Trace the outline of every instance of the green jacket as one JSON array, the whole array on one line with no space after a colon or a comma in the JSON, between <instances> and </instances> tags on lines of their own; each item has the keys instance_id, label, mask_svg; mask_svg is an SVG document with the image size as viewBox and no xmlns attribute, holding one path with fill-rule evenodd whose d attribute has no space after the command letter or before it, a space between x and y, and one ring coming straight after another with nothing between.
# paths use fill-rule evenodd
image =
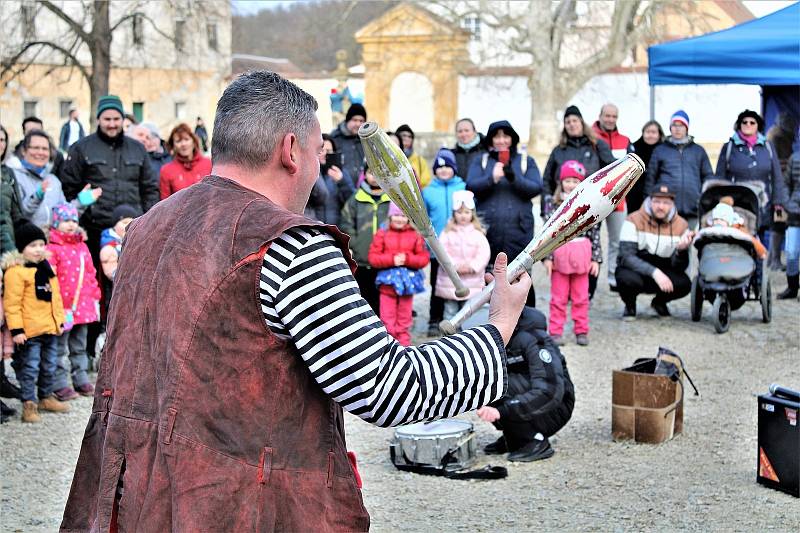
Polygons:
<instances>
[{"instance_id":1,"label":"green jacket","mask_svg":"<svg viewBox=\"0 0 800 533\"><path fill-rule=\"evenodd\" d=\"M364 182L354 195L346 202L341 212L339 228L351 238L349 245L353 258L359 267L369 267L368 253L374 235L382 223L386 220L390 201L389 197L383 192L379 197L369 193L369 186Z\"/></svg>"},{"instance_id":2,"label":"green jacket","mask_svg":"<svg viewBox=\"0 0 800 533\"><path fill-rule=\"evenodd\" d=\"M16 250L14 235L14 225L22 216L20 208L20 202L19 193L13 171L4 165L0 165L0 253Z\"/></svg>"}]
</instances>

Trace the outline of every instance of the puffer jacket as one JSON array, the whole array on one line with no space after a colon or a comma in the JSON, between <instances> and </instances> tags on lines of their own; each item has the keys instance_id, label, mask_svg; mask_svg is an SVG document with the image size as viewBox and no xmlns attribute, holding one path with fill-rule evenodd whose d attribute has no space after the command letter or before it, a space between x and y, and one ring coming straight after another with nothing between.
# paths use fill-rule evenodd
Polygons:
<instances>
[{"instance_id":1,"label":"puffer jacket","mask_svg":"<svg viewBox=\"0 0 800 533\"><path fill-rule=\"evenodd\" d=\"M769 227L772 220L772 206L777 205L784 206L788 200L786 185L783 178L780 166L780 161L774 147L769 144L765 136L759 133L754 148L750 149L736 131L726 144L722 146L717 164L715 176L719 179L727 180L734 183L747 181L764 183L766 194L769 202L762 206L761 215L759 219L761 228Z\"/></svg>"},{"instance_id":2,"label":"puffer jacket","mask_svg":"<svg viewBox=\"0 0 800 533\"><path fill-rule=\"evenodd\" d=\"M527 383L525 392L511 396L506 395L497 402L492 404L500 413L501 420L524 421L535 419L542 424L541 432L549 436L565 425L570 418L574 407L574 387L569 374L565 358L547 333L547 324L545 316L539 311L530 307L525 307L506 350L509 375L509 380L524 379Z\"/></svg>"},{"instance_id":3,"label":"puffer jacket","mask_svg":"<svg viewBox=\"0 0 800 533\"><path fill-rule=\"evenodd\" d=\"M47 334L54 335L59 335L64 322L64 311L57 277L50 278L50 287L52 295L51 301L39 300L36 296L36 289L35 278L36 268L27 266L21 253L13 251L3 255L1 265L4 272L4 285L3 304L7 326L13 335L25 332L26 337L31 338Z\"/></svg>"},{"instance_id":4,"label":"puffer jacket","mask_svg":"<svg viewBox=\"0 0 800 533\"><path fill-rule=\"evenodd\" d=\"M560 170L564 162L571 160L579 161L585 168L588 176L615 160L609 146L603 140L597 139L595 148L586 136L576 137L569 137L565 146L558 145L552 151L545 167L543 178L546 195L552 195L560 181Z\"/></svg>"},{"instance_id":5,"label":"puffer jacket","mask_svg":"<svg viewBox=\"0 0 800 533\"><path fill-rule=\"evenodd\" d=\"M698 206L702 185L705 181L713 177L713 173L708 155L703 147L695 143L690 135L688 144L675 144L670 136L654 149L645 177L645 194L649 194L655 184L667 184L669 188L677 193L675 200L677 211L682 217L696 217L698 213Z\"/></svg>"},{"instance_id":6,"label":"puffer jacket","mask_svg":"<svg viewBox=\"0 0 800 533\"><path fill-rule=\"evenodd\" d=\"M15 176L12 170L4 165L0 165L0 253L16 250L14 234L14 224L22 218L20 198Z\"/></svg>"},{"instance_id":7,"label":"puffer jacket","mask_svg":"<svg viewBox=\"0 0 800 533\"><path fill-rule=\"evenodd\" d=\"M454 284L442 268L438 269L435 296L450 300L465 300L474 296L481 292L485 285L484 277L486 268L490 259L490 247L488 241L483 233L471 224L465 226L453 224L451 228L441 233L440 240L442 245L447 252L457 269L461 265L467 265L472 269L472 273L459 275L463 283L470 291L468 296L461 298L456 297Z\"/></svg>"},{"instance_id":8,"label":"puffer jacket","mask_svg":"<svg viewBox=\"0 0 800 533\"><path fill-rule=\"evenodd\" d=\"M787 194L788 200L784 206L789 216L788 223L791 226L800 226L800 151L792 154L787 161L786 174L784 179L787 190Z\"/></svg>"},{"instance_id":9,"label":"puffer jacket","mask_svg":"<svg viewBox=\"0 0 800 533\"><path fill-rule=\"evenodd\" d=\"M423 268L430 262L430 257L422 237L409 223L403 230L396 230L389 227L379 229L374 236L368 252L368 260L371 266L376 269L387 269L395 267L394 256L401 253L406 254L405 268L412 270L418 270ZM389 285L381 285L379 289L381 293L395 294L394 288Z\"/></svg>"},{"instance_id":10,"label":"puffer jacket","mask_svg":"<svg viewBox=\"0 0 800 533\"><path fill-rule=\"evenodd\" d=\"M373 195L370 191L369 186L365 181L347 202L342 210L339 225L340 230L350 236L349 246L353 257L359 267L370 267L368 257L370 246L382 222L386 220L390 201L389 197L384 193Z\"/></svg>"},{"instance_id":11,"label":"puffer jacket","mask_svg":"<svg viewBox=\"0 0 800 533\"><path fill-rule=\"evenodd\" d=\"M437 234L441 234L453 213L453 208L452 197L454 192L466 189L466 184L462 178L454 175L451 179L445 180L435 177L428 186L422 192L424 204L428 215Z\"/></svg>"},{"instance_id":12,"label":"puffer jacket","mask_svg":"<svg viewBox=\"0 0 800 533\"><path fill-rule=\"evenodd\" d=\"M98 130L70 147L62 179L64 194L68 200L74 199L87 184L102 188L103 193L96 203L89 207L81 218L81 226L101 230L114 225L112 218L113 211L118 205L126 204L136 207L144 213L159 201L159 191L157 179L153 177L147 152L141 143L124 135L111 139Z\"/></svg>"},{"instance_id":13,"label":"puffer jacket","mask_svg":"<svg viewBox=\"0 0 800 533\"><path fill-rule=\"evenodd\" d=\"M73 324L89 324L99 320L96 304L100 301L101 293L97 278L97 273L93 264L91 254L83 239L82 233L69 234L53 229L50 233L47 248L51 255L49 260L57 275L62 299L65 311L71 309L80 281L80 262L83 257L84 269L83 279L73 317Z\"/></svg>"},{"instance_id":14,"label":"puffer jacket","mask_svg":"<svg viewBox=\"0 0 800 533\"><path fill-rule=\"evenodd\" d=\"M344 120L335 129L331 131L330 135L338 151L342 153L343 157L343 166L342 170L346 172L353 181L353 187L357 185L356 181L361 173L365 157L362 145L357 135L350 132L347 127Z\"/></svg>"},{"instance_id":15,"label":"puffer jacket","mask_svg":"<svg viewBox=\"0 0 800 533\"><path fill-rule=\"evenodd\" d=\"M651 201L648 196L641 208L627 217L621 230L619 250L617 260L618 266L628 268L644 276L651 276L656 269L676 271L684 271L689 265L689 250L678 250L677 245L684 233L689 229L688 224L676 211L674 207L664 222L659 222L652 216Z\"/></svg>"}]
</instances>

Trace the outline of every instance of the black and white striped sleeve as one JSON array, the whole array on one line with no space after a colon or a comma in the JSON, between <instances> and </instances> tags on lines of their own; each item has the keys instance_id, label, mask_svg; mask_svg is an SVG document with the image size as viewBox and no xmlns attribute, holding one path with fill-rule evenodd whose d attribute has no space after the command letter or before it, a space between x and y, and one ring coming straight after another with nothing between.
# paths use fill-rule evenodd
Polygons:
<instances>
[{"instance_id":1,"label":"black and white striped sleeve","mask_svg":"<svg viewBox=\"0 0 800 533\"><path fill-rule=\"evenodd\" d=\"M264 258L260 276L260 296L263 313L267 324L275 334L290 338L321 388L345 409L371 423L386 427L451 416L483 406L500 398L504 393L507 381L504 344L498 330L489 324L415 347L403 347L389 335L380 320L362 297L348 265L332 237L314 228L292 228L272 242Z\"/></svg>"}]
</instances>

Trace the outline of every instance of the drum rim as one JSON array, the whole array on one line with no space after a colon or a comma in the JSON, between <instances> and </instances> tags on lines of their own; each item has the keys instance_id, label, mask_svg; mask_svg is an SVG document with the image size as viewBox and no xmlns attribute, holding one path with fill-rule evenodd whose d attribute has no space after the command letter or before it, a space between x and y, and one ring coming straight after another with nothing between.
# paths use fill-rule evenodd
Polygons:
<instances>
[{"instance_id":1,"label":"drum rim","mask_svg":"<svg viewBox=\"0 0 800 533\"><path fill-rule=\"evenodd\" d=\"M461 429L450 428L438 433L415 433L412 428L423 427L427 424L423 422L397 427L394 432L398 437L427 438L442 438L442 437L459 435L474 430L474 425L470 422L465 420L453 419L436 420L434 423L438 423L445 422L461 426Z\"/></svg>"}]
</instances>

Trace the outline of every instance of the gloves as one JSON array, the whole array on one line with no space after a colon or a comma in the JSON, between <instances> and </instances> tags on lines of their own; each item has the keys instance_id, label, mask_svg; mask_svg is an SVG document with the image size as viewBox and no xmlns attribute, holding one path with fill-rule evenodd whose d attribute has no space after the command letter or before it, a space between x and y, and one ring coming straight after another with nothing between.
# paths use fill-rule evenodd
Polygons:
<instances>
[{"instance_id":1,"label":"gloves","mask_svg":"<svg viewBox=\"0 0 800 533\"><path fill-rule=\"evenodd\" d=\"M514 181L516 176L515 175L513 168L512 168L510 163L508 163L503 167L504 175L509 182L513 182Z\"/></svg>"},{"instance_id":2,"label":"gloves","mask_svg":"<svg viewBox=\"0 0 800 533\"><path fill-rule=\"evenodd\" d=\"M91 190L83 190L78 194L77 198L80 204L85 207L91 205L96 201L93 195Z\"/></svg>"}]
</instances>

